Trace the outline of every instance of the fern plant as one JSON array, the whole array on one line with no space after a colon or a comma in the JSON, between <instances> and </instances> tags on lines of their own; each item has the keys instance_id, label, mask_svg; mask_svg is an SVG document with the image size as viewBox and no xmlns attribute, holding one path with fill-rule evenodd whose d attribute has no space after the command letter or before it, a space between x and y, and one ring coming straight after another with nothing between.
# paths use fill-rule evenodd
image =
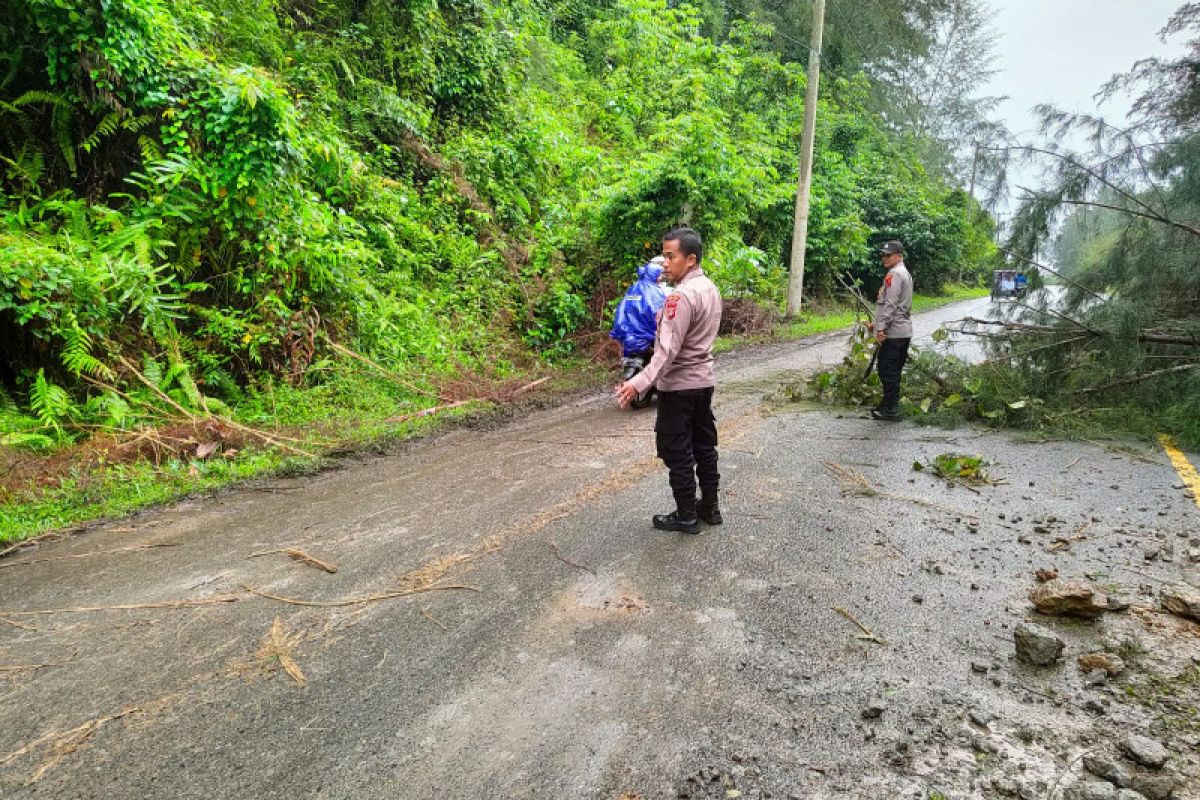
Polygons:
<instances>
[{"instance_id":1,"label":"fern plant","mask_svg":"<svg viewBox=\"0 0 1200 800\"><path fill-rule=\"evenodd\" d=\"M63 424L69 420L75 407L70 395L61 387L47 380L43 369L39 369L33 386L30 392L29 404L36 417L44 428L52 430L60 438L64 435Z\"/></svg>"}]
</instances>

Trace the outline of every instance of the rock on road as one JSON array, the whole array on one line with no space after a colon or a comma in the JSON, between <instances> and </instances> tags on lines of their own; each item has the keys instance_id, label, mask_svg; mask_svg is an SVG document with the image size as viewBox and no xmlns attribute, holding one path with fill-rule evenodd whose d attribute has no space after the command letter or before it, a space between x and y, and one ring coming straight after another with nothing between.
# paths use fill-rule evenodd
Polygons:
<instances>
[{"instance_id":1,"label":"rock on road","mask_svg":"<svg viewBox=\"0 0 1200 800\"><path fill-rule=\"evenodd\" d=\"M1154 720L1073 668L1033 668L1012 659L1012 630L1031 613L1025 598L1037 567L1096 577L1144 604L1162 583L1196 578L1186 555L1200 516L1160 453L1118 453L1081 443L1033 443L975 429L950 431L874 423L858 414L771 401L779 384L842 356L844 333L722 356L717 393L726 524L694 536L654 532L648 518L670 504L664 472L653 453L653 412L621 412L607 395L585 398L488 430L459 429L386 457L364 459L319 476L266 482L113 523L0 560L0 791L5 798L465 798L856 797L999 796L1000 788L1047 798L1079 779L1081 751ZM984 455L1006 483L971 490L948 485L910 466L951 449ZM1116 636L1140 637L1139 617L1063 627L1068 661ZM917 336L926 336L944 320L985 313L985 299L918 316ZM1145 625L1194 638L1197 625L1150 609ZM1173 752L1175 797L1188 797L1191 761ZM332 575L280 552L289 547L337 566ZM1189 652L1162 648L1163 664L1188 664Z\"/></svg>"}]
</instances>

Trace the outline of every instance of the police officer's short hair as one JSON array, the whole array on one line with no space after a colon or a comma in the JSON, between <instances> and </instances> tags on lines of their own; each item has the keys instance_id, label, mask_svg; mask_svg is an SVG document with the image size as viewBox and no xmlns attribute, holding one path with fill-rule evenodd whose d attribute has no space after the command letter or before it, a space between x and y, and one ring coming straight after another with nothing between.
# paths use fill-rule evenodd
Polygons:
<instances>
[{"instance_id":1,"label":"police officer's short hair","mask_svg":"<svg viewBox=\"0 0 1200 800\"><path fill-rule=\"evenodd\" d=\"M679 243L681 253L685 256L695 254L697 266L701 263L703 255L703 242L699 233L690 227L686 226L681 226L668 231L663 237L663 241L675 241Z\"/></svg>"}]
</instances>

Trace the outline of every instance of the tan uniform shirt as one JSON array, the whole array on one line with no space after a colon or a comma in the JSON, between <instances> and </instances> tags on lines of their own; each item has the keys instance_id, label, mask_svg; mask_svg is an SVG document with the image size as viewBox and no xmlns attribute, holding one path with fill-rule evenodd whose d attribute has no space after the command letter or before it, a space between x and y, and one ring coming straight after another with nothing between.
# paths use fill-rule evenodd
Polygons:
<instances>
[{"instance_id":1,"label":"tan uniform shirt","mask_svg":"<svg viewBox=\"0 0 1200 800\"><path fill-rule=\"evenodd\" d=\"M912 338L913 332L911 321L912 289L912 279L903 261L899 261L887 274L879 291L874 321L874 331L883 333L889 338Z\"/></svg>"},{"instance_id":2,"label":"tan uniform shirt","mask_svg":"<svg viewBox=\"0 0 1200 800\"><path fill-rule=\"evenodd\" d=\"M712 346L719 329L722 307L719 290L698 266L687 273L667 299L659 314L654 354L649 365L628 382L640 395L656 384L659 391L675 391L715 386Z\"/></svg>"}]
</instances>

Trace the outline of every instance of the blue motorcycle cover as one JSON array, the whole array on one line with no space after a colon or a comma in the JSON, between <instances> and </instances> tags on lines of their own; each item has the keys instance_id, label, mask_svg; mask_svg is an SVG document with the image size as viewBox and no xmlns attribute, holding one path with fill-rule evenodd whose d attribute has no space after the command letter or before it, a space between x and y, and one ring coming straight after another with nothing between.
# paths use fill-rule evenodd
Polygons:
<instances>
[{"instance_id":1,"label":"blue motorcycle cover","mask_svg":"<svg viewBox=\"0 0 1200 800\"><path fill-rule=\"evenodd\" d=\"M621 343L624 355L643 352L651 348L656 337L657 315L665 303L666 292L657 282L663 270L660 265L648 262L638 268L638 279L628 291L616 309L614 324L609 336Z\"/></svg>"}]
</instances>

